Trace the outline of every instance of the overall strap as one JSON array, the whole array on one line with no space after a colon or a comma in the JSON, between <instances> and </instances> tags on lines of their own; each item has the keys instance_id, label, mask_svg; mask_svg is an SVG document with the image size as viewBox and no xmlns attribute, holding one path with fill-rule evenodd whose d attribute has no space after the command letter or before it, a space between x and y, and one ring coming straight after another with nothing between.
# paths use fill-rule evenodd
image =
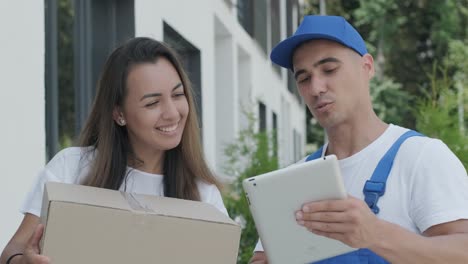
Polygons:
<instances>
[{"instance_id":1,"label":"overall strap","mask_svg":"<svg viewBox=\"0 0 468 264\"><path fill-rule=\"evenodd\" d=\"M315 152L311 154L307 157L305 161L307 162L308 161L314 160L320 158L322 155L323 150L324 146L323 146L320 148Z\"/></svg>"},{"instance_id":2,"label":"overall strap","mask_svg":"<svg viewBox=\"0 0 468 264\"><path fill-rule=\"evenodd\" d=\"M389 174L392 168L394 159L400 147L405 140L411 137L416 136L425 136L413 130L410 130L405 133L394 143L383 157L379 162L370 179L366 181L363 190L365 197L365 201L373 212L378 215L380 209L377 206L378 199L385 193L386 182Z\"/></svg>"}]
</instances>

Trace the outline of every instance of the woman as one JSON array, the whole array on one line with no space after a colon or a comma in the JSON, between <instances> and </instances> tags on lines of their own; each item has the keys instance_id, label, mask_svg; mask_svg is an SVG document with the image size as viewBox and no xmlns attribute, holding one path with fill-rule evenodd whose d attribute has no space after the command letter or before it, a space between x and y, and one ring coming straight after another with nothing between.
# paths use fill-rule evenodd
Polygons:
<instances>
[{"instance_id":1,"label":"woman","mask_svg":"<svg viewBox=\"0 0 468 264\"><path fill-rule=\"evenodd\" d=\"M33 189L29 194L22 209L25 216L19 228L2 253L1 263L47 263L51 262L48 257L40 255L38 244L43 232L43 226L39 224L44 182L51 181L80 184L135 193L156 195L207 202L212 204L226 214L216 179L210 171L203 157L196 112L190 83L174 51L158 41L147 38L134 38L115 50L108 59L98 85L98 91L89 117L81 133L79 147L73 147L62 150L49 162L39 176Z\"/></svg>"}]
</instances>

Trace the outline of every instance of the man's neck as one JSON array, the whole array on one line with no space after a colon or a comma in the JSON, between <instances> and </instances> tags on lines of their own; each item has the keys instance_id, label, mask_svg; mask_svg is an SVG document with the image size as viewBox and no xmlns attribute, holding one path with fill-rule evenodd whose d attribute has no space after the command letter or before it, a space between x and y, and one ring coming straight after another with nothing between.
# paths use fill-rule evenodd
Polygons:
<instances>
[{"instance_id":1,"label":"man's neck","mask_svg":"<svg viewBox=\"0 0 468 264\"><path fill-rule=\"evenodd\" d=\"M388 125L381 120L373 113L367 118L361 118L352 122L340 124L340 125L326 130L329 142L327 150L327 154L335 154L339 159L343 159L349 157L365 148L383 134L388 127Z\"/></svg>"}]
</instances>

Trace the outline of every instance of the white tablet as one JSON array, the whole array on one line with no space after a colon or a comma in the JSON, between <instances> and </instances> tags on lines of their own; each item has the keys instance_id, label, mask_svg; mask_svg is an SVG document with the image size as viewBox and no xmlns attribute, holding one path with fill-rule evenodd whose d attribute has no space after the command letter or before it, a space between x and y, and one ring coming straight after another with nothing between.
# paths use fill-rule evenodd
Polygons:
<instances>
[{"instance_id":1,"label":"white tablet","mask_svg":"<svg viewBox=\"0 0 468 264\"><path fill-rule=\"evenodd\" d=\"M336 156L330 155L319 159L294 165L278 170L243 180L243 185L254 221L267 257L270 264L285 264L308 263L324 259L356 250L339 241L316 235L296 223L295 212L301 209L302 205L307 202L331 199L343 199L347 196Z\"/></svg>"}]
</instances>

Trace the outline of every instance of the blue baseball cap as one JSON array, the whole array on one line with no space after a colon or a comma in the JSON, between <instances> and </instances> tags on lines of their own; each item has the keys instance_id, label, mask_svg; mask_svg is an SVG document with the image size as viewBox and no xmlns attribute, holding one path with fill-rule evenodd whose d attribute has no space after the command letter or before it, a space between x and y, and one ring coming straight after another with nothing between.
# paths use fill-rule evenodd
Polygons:
<instances>
[{"instance_id":1,"label":"blue baseball cap","mask_svg":"<svg viewBox=\"0 0 468 264\"><path fill-rule=\"evenodd\" d=\"M294 34L294 35L284 40L275 46L271 52L270 57L272 61L280 66L293 70L292 61L292 56L295 49L304 42L315 39L325 39L337 42L353 50L362 56L368 53L366 47L364 40L354 27L341 16L330 16L310 15L305 17Z\"/></svg>"}]
</instances>

